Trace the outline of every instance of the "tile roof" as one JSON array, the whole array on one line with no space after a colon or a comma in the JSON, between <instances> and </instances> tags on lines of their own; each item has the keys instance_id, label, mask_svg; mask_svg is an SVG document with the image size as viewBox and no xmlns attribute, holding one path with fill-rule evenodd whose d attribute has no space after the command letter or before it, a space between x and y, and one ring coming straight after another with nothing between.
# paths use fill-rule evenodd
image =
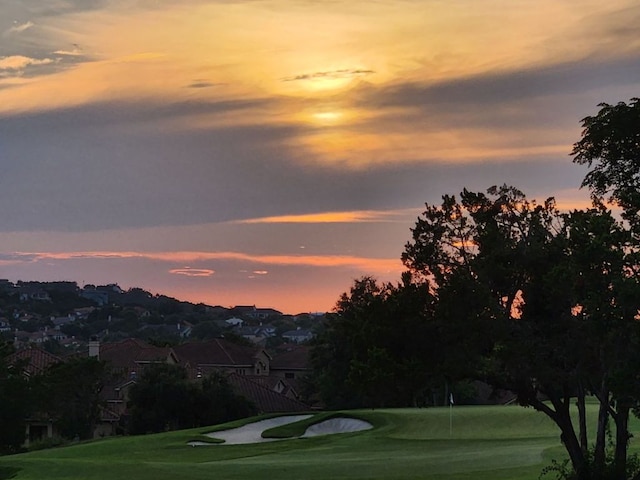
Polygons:
<instances>
[{"instance_id":1,"label":"tile roof","mask_svg":"<svg viewBox=\"0 0 640 480\"><path fill-rule=\"evenodd\" d=\"M171 349L167 347L157 347L146 343L137 339L129 338L119 342L100 345L100 349L99 358L108 362L114 367L127 368L137 367L140 363L164 362L170 357Z\"/></svg>"},{"instance_id":2,"label":"tile roof","mask_svg":"<svg viewBox=\"0 0 640 480\"><path fill-rule=\"evenodd\" d=\"M270 363L270 369L275 369L304 370L308 369L310 347L305 345L293 345L287 350L281 353L276 353Z\"/></svg>"},{"instance_id":3,"label":"tile roof","mask_svg":"<svg viewBox=\"0 0 640 480\"><path fill-rule=\"evenodd\" d=\"M218 338L204 342L190 342L175 346L173 349L177 356L180 364L186 366L195 367L199 365L216 365L221 366L252 367L255 362L255 355L260 351L252 347L242 346L221 338Z\"/></svg>"},{"instance_id":4,"label":"tile roof","mask_svg":"<svg viewBox=\"0 0 640 480\"><path fill-rule=\"evenodd\" d=\"M40 348L31 346L31 347L20 350L8 356L7 360L9 364L14 364L21 360L27 361L24 370L30 375L35 375L43 373L49 366L62 361L61 358L46 351Z\"/></svg>"},{"instance_id":5,"label":"tile roof","mask_svg":"<svg viewBox=\"0 0 640 480\"><path fill-rule=\"evenodd\" d=\"M311 410L309 406L299 401L287 397L279 393L261 385L244 376L233 373L227 377L235 392L247 398L253 402L261 413L272 413L299 412Z\"/></svg>"}]
</instances>

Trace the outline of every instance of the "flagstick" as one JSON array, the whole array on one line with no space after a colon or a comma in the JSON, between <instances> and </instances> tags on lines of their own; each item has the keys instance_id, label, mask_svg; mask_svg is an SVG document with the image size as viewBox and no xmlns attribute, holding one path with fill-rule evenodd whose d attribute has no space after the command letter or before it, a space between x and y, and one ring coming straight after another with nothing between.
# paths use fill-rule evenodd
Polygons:
<instances>
[{"instance_id":1,"label":"flagstick","mask_svg":"<svg viewBox=\"0 0 640 480\"><path fill-rule=\"evenodd\" d=\"M450 438L452 435L452 407L454 402L452 393L451 392L449 396L450 414Z\"/></svg>"}]
</instances>

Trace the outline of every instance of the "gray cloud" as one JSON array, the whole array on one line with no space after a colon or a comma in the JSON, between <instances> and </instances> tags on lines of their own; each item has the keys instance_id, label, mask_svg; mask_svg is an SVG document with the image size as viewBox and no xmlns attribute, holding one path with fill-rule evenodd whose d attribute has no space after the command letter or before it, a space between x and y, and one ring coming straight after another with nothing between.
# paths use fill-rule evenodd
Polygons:
<instances>
[{"instance_id":1,"label":"gray cloud","mask_svg":"<svg viewBox=\"0 0 640 480\"><path fill-rule=\"evenodd\" d=\"M338 69L340 70L322 71L306 74L302 74L294 76L281 78L285 82L298 81L302 81L326 78L334 79L363 77L375 73L373 70L359 69Z\"/></svg>"},{"instance_id":2,"label":"gray cloud","mask_svg":"<svg viewBox=\"0 0 640 480\"><path fill-rule=\"evenodd\" d=\"M396 208L421 205L425 200L436 201L443 193L458 192L463 187L482 189L497 183L513 183L527 192L577 187L583 175L568 159L538 158L516 163L486 163L471 165L419 164L402 162L372 167L362 170L338 170L306 162L307 152L287 147L290 137L300 132L290 126L251 125L190 132L153 131L123 133L118 122L142 123L162 114L162 106L144 108L102 104L62 111L5 118L0 126L4 170L0 182L0 227L3 231L22 230L55 230L82 231L162 225L184 225L277 215L349 210ZM216 106L179 104L169 111L212 108ZM232 108L223 104L216 108Z\"/></svg>"},{"instance_id":3,"label":"gray cloud","mask_svg":"<svg viewBox=\"0 0 640 480\"><path fill-rule=\"evenodd\" d=\"M188 88L196 89L207 88L224 85L223 83L216 83L204 80L195 80L191 83L186 86Z\"/></svg>"},{"instance_id":4,"label":"gray cloud","mask_svg":"<svg viewBox=\"0 0 640 480\"><path fill-rule=\"evenodd\" d=\"M474 105L489 106L505 104L534 98L573 94L597 88L635 84L640 83L640 51L632 57L616 58L604 61L594 59L581 62L564 63L540 68L533 68L525 70L483 74L473 77L457 79L431 84L407 83L379 88L364 88L360 98L360 103L369 107L382 107L399 106L432 109L436 107L465 106Z\"/></svg>"}]
</instances>

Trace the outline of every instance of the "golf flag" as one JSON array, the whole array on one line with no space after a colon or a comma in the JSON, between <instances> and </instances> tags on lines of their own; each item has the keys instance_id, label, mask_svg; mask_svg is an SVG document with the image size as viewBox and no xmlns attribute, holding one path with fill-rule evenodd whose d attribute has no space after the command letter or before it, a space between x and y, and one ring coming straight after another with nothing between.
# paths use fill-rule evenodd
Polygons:
<instances>
[{"instance_id":1,"label":"golf flag","mask_svg":"<svg viewBox=\"0 0 640 480\"><path fill-rule=\"evenodd\" d=\"M454 403L454 398L452 393L450 393L449 400L450 405L453 405Z\"/></svg>"}]
</instances>

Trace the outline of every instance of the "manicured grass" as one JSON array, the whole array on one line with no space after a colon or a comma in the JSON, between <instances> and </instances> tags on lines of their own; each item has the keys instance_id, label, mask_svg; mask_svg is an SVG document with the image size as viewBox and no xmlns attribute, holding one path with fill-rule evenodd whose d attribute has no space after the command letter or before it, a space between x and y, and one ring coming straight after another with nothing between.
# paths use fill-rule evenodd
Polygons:
<instances>
[{"instance_id":1,"label":"manicured grass","mask_svg":"<svg viewBox=\"0 0 640 480\"><path fill-rule=\"evenodd\" d=\"M362 410L341 413L368 421L376 428L361 432L248 445L218 445L191 447L187 442L214 429L205 428L154 435L108 439L65 447L0 458L0 472L19 469L14 479L49 479L53 480L98 479L152 480L205 479L253 480L257 478L272 478L280 480L371 479L411 479L478 480L537 479L541 470L553 458L564 458L564 452L559 442L559 432L543 414L516 406L466 407L454 407L451 434L448 408L416 409ZM634 418L631 429L637 434L640 426ZM320 414L315 420L326 419L326 415ZM297 435L300 429L289 430Z\"/></svg>"}]
</instances>

